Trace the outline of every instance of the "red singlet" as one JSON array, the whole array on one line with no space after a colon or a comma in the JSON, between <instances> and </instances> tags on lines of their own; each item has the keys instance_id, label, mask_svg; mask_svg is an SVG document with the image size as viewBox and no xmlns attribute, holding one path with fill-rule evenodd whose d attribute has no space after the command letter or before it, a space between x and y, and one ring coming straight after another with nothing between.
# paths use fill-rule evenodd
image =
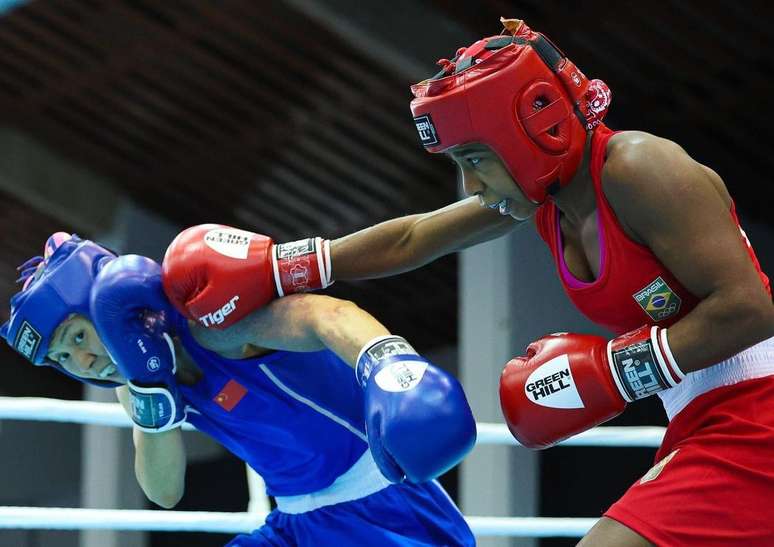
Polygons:
<instances>
[{"instance_id":1,"label":"red singlet","mask_svg":"<svg viewBox=\"0 0 774 547\"><path fill-rule=\"evenodd\" d=\"M597 201L597 216L600 257L599 277L590 283L576 279L568 270L564 260L562 236L559 225L559 211L553 202L548 201L536 211L535 220L538 232L550 248L564 288L573 304L592 321L620 335L648 323L667 327L677 321L693 309L699 301L670 273L649 248L631 240L622 228L603 193L601 177L607 143L614 133L602 124L593 135L591 152L590 169ZM752 248L740 227L740 234L765 287L770 292L769 279L762 271ZM738 227L739 223L733 205L730 212Z\"/></svg>"},{"instance_id":2,"label":"red singlet","mask_svg":"<svg viewBox=\"0 0 774 547\"><path fill-rule=\"evenodd\" d=\"M688 374L679 386L659 393L670 421L664 441L656 456L657 464L639 480L605 513L660 547L725 547L729 546L774 547L774 434L774 337L711 367ZM691 311L699 302L664 266L648 248L631 240L622 229L602 190L601 175L607 143L614 133L602 125L593 135L590 168L596 196L600 254L599 277L589 284L578 280L569 271L564 261L558 209L549 201L536 212L537 229L551 250L563 285L572 302L591 320L619 334L649 323L667 327ZM740 227L740 234L767 290L771 293L770 284ZM738 226L738 221L732 204L730 213Z\"/></svg>"}]
</instances>

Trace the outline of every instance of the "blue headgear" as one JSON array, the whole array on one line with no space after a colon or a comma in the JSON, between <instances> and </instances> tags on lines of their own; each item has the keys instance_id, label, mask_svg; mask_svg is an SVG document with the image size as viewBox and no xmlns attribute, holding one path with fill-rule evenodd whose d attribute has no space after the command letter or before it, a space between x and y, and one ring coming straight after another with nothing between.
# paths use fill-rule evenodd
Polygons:
<instances>
[{"instance_id":1,"label":"blue headgear","mask_svg":"<svg viewBox=\"0 0 774 547\"><path fill-rule=\"evenodd\" d=\"M89 304L91 288L98 273L106 264L116 258L115 254L101 246L73 235L61 241L63 234L59 233L50 238L46 245L46 257L35 257L24 264L21 280L24 284L23 289L11 298L10 320L1 327L0 334L10 346L34 364L52 366L70 377L101 387L115 387L122 385L115 382L80 378L67 372L61 365L47 358L49 342L57 326L70 315L76 313L91 319Z\"/></svg>"}]
</instances>

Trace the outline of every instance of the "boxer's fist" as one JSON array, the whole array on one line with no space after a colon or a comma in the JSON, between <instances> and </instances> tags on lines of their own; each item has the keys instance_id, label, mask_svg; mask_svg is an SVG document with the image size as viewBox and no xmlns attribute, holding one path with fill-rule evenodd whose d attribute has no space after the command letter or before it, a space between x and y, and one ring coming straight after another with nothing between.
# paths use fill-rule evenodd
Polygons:
<instances>
[{"instance_id":1,"label":"boxer's fist","mask_svg":"<svg viewBox=\"0 0 774 547\"><path fill-rule=\"evenodd\" d=\"M186 229L177 236L167 249L163 262L163 285L170 302L184 315L206 327L214 326L220 328L229 326L254 310L262 307L276 297L271 257L273 242L271 238L258 234L214 224L203 224Z\"/></svg>"},{"instance_id":2,"label":"boxer's fist","mask_svg":"<svg viewBox=\"0 0 774 547\"><path fill-rule=\"evenodd\" d=\"M369 445L375 461L383 474L392 482L399 482L405 479L417 483L434 479L461 461L474 445L476 437L476 424L462 388L456 379L429 363L415 352L405 339L397 336L388 336L371 341L361 350L356 367L357 380L365 390L366 427Z\"/></svg>"},{"instance_id":3,"label":"boxer's fist","mask_svg":"<svg viewBox=\"0 0 774 547\"><path fill-rule=\"evenodd\" d=\"M566 438L614 417L624 410L625 402L615 386L607 364L605 353L607 341L602 337L574 334L550 335L540 339L528 346L526 355L512 359L504 368L500 382L500 399L504 417L512 434L523 445L530 448L546 448Z\"/></svg>"},{"instance_id":4,"label":"boxer's fist","mask_svg":"<svg viewBox=\"0 0 774 547\"><path fill-rule=\"evenodd\" d=\"M226 328L279 296L327 287L331 283L328 241L315 238L277 245L267 236L216 224L204 224L189 228L180 233L167 249L163 263L164 290L174 306L187 317L207 327Z\"/></svg>"},{"instance_id":5,"label":"boxer's fist","mask_svg":"<svg viewBox=\"0 0 774 547\"><path fill-rule=\"evenodd\" d=\"M500 401L505 420L511 432L520 443L530 448L545 448L615 417L624 410L626 403L677 385L683 377L669 350L665 330L658 327L643 327L609 341L597 336L563 333L546 336L530 344L525 355L511 360L504 368L500 382Z\"/></svg>"},{"instance_id":6,"label":"boxer's fist","mask_svg":"<svg viewBox=\"0 0 774 547\"><path fill-rule=\"evenodd\" d=\"M175 351L165 323L173 312L162 290L160 266L152 260L138 255L126 255L117 258L105 266L96 278L90 294L90 313L99 337L127 381L132 400L132 419L139 428L147 432L159 432L178 427L185 420L185 411L175 378Z\"/></svg>"}]
</instances>

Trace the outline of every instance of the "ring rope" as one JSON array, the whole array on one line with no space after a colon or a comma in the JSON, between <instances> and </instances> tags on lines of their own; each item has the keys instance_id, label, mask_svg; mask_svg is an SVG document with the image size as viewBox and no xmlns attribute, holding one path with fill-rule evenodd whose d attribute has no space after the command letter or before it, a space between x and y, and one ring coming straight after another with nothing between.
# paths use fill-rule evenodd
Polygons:
<instances>
[{"instance_id":1,"label":"ring rope","mask_svg":"<svg viewBox=\"0 0 774 547\"><path fill-rule=\"evenodd\" d=\"M0 507L0 529L94 530L147 531L175 531L221 533L248 533L259 527L264 521L267 513L138 510L14 507ZM564 537L582 537L598 519L590 518L506 517L472 517L465 517L475 536Z\"/></svg>"},{"instance_id":2,"label":"ring rope","mask_svg":"<svg viewBox=\"0 0 774 547\"><path fill-rule=\"evenodd\" d=\"M120 404L85 401L70 401L47 398L25 397L0 397L0 419L65 422L92 425L124 427L131 427L132 423L124 411ZM602 426L582 433L560 443L563 446L578 446L659 447L663 438L666 428L656 426L628 427ZM519 446L504 424L490 423L477 423L478 435L476 444L512 445ZM195 429L189 424L184 424L183 428L187 430Z\"/></svg>"},{"instance_id":3,"label":"ring rope","mask_svg":"<svg viewBox=\"0 0 774 547\"><path fill-rule=\"evenodd\" d=\"M0 507L0 529L113 530L178 531L220 533L247 533L259 527L267 516L265 512L226 513L222 512L132 510L102 509L14 507ZM0 419L62 422L104 426L131 427L132 423L120 404L85 401L70 401L47 398L25 397L0 397ZM598 519L592 518L504 517L467 516L466 520L476 536L553 537L583 537ZM559 443L566 446L607 446L658 447L666 429L662 427L607 427L595 428ZM477 444L518 445L504 424L478 423ZM194 429L188 424L184 424L185 429Z\"/></svg>"}]
</instances>

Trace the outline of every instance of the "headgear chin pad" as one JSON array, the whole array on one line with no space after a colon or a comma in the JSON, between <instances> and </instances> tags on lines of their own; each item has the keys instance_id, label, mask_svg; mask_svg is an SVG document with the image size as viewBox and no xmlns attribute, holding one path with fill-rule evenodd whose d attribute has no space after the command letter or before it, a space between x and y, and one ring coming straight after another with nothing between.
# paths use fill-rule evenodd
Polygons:
<instances>
[{"instance_id":1,"label":"headgear chin pad","mask_svg":"<svg viewBox=\"0 0 774 547\"><path fill-rule=\"evenodd\" d=\"M34 364L52 366L67 375L84 382L104 387L118 387L116 382L84 379L70 374L58 364L46 358L51 337L59 324L72 314L80 314L90 319L89 303L91 288L98 272L117 256L102 246L74 235L58 232L50 237L46 243L43 257L34 257L21 266L22 275L19 281L23 283L22 290L12 297L9 321L0 327L0 334L12 348Z\"/></svg>"},{"instance_id":2,"label":"headgear chin pad","mask_svg":"<svg viewBox=\"0 0 774 547\"><path fill-rule=\"evenodd\" d=\"M549 193L570 182L582 159L587 132L601 123L610 105L611 94L604 82L587 78L548 38L531 30L523 21L500 19L505 28L502 35L484 38L465 48L460 48L454 59L438 61L443 70L432 78L411 86L414 97L411 108L421 141L427 150L434 153L446 151L453 147L473 142L487 145L496 152L525 196L535 203L542 203Z\"/></svg>"}]
</instances>

